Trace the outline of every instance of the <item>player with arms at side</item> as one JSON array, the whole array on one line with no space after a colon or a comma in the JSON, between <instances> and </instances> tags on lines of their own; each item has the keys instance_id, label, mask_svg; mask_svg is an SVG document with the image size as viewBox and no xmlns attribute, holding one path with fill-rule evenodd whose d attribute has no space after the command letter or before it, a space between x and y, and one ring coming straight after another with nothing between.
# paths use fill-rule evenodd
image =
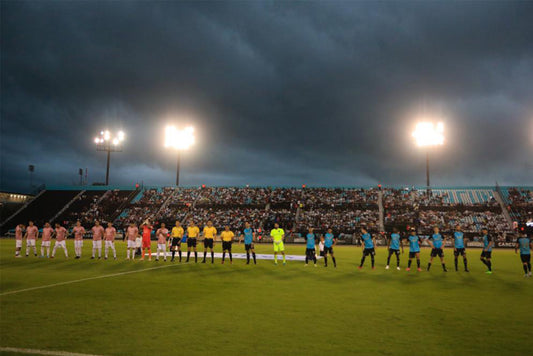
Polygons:
<instances>
[{"instance_id":1,"label":"player with arms at side","mask_svg":"<svg viewBox=\"0 0 533 356\"><path fill-rule=\"evenodd\" d=\"M48 222L46 222L42 232L41 249L41 258L44 258L44 253L46 249L46 257L50 259L50 252L51 242L52 238L55 233L54 230Z\"/></svg>"},{"instance_id":2,"label":"player with arms at side","mask_svg":"<svg viewBox=\"0 0 533 356\"><path fill-rule=\"evenodd\" d=\"M211 257L211 262L213 265L214 261L214 239L217 234L217 232L216 228L212 225L212 221L208 221L202 232L204 239L203 244L204 242L204 250L203 259L202 263L206 263L206 259L207 251L208 247L210 249Z\"/></svg>"},{"instance_id":3,"label":"player with arms at side","mask_svg":"<svg viewBox=\"0 0 533 356\"><path fill-rule=\"evenodd\" d=\"M363 251L363 255L359 266L358 269L362 269L366 258L366 256L370 255L371 257L371 263L372 269L375 269L375 240L365 227L362 227L361 230L362 235L361 236L363 243L362 242Z\"/></svg>"},{"instance_id":4,"label":"player with arms at side","mask_svg":"<svg viewBox=\"0 0 533 356\"><path fill-rule=\"evenodd\" d=\"M159 253L162 252L164 261L166 262L167 258L166 257L166 247L168 234L168 230L166 227L165 223L161 223L160 228L156 231L157 243L156 261L159 261Z\"/></svg>"},{"instance_id":5,"label":"player with arms at side","mask_svg":"<svg viewBox=\"0 0 533 356\"><path fill-rule=\"evenodd\" d=\"M458 271L458 257L460 254L463 258L464 268L465 272L469 272L467 265L467 260L465 248L464 234L461 230L461 226L460 225L456 225L455 231L453 235L454 243L454 257L455 271Z\"/></svg>"},{"instance_id":6,"label":"player with arms at side","mask_svg":"<svg viewBox=\"0 0 533 356\"><path fill-rule=\"evenodd\" d=\"M484 246L480 257L481 262L485 264L486 265L488 269L486 272L488 274L492 274L492 264L491 259L492 249L494 245L494 241L493 237L489 233L487 228L483 228L482 230L483 236L483 242Z\"/></svg>"},{"instance_id":7,"label":"player with arms at side","mask_svg":"<svg viewBox=\"0 0 533 356\"><path fill-rule=\"evenodd\" d=\"M416 257L417 263L417 271L421 272L420 263L420 240L418 236L416 235L416 231L413 227L412 229L411 227L410 234L408 237L409 245L409 257L407 271L410 271L411 267L412 259Z\"/></svg>"},{"instance_id":8,"label":"player with arms at side","mask_svg":"<svg viewBox=\"0 0 533 356\"><path fill-rule=\"evenodd\" d=\"M316 236L313 231L315 230L311 227L308 229L308 233L306 236L306 249L305 266L308 266L308 261L311 259L314 263L314 267L317 267L316 250Z\"/></svg>"},{"instance_id":9,"label":"player with arms at side","mask_svg":"<svg viewBox=\"0 0 533 356\"><path fill-rule=\"evenodd\" d=\"M432 248L430 256L430 260L427 267L427 271L431 271L430 270L432 264L433 258L439 256L442 266L444 272L447 272L444 259L444 253L443 251L445 240L440 233L439 227L435 226L433 229L433 234L430 236L429 241L431 248Z\"/></svg>"},{"instance_id":10,"label":"player with arms at side","mask_svg":"<svg viewBox=\"0 0 533 356\"><path fill-rule=\"evenodd\" d=\"M181 241L183 237L184 233L184 229L181 226L181 225L180 221L176 220L175 225L172 229L171 234L171 247L170 247L172 254L171 262L175 261L175 254L176 250L178 250L179 256L179 262L181 262L182 258L181 245Z\"/></svg>"},{"instance_id":11,"label":"player with arms at side","mask_svg":"<svg viewBox=\"0 0 533 356\"><path fill-rule=\"evenodd\" d=\"M126 231L127 243L127 247L126 260L130 259L130 251L131 253L131 259L133 260L135 256L136 249L137 247L136 240L138 236L138 229L134 223L130 223Z\"/></svg>"},{"instance_id":12,"label":"player with arms at side","mask_svg":"<svg viewBox=\"0 0 533 356\"><path fill-rule=\"evenodd\" d=\"M19 224L16 226L15 233L16 248L15 251L15 257L19 258L21 257L20 254L22 247L23 234L24 226L23 224Z\"/></svg>"},{"instance_id":13,"label":"player with arms at side","mask_svg":"<svg viewBox=\"0 0 533 356\"><path fill-rule=\"evenodd\" d=\"M80 259L81 257L83 245L83 237L86 232L85 228L82 225L81 227L81 223L78 219L75 226L72 231L74 238L75 255L76 255L75 259Z\"/></svg>"},{"instance_id":14,"label":"player with arms at side","mask_svg":"<svg viewBox=\"0 0 533 356\"><path fill-rule=\"evenodd\" d=\"M246 222L245 224L245 228L243 231L245 248L247 257L247 261L246 265L250 263L250 252L252 253L254 264L256 264L256 256L254 248L254 245L255 233L251 227L250 223ZM241 240L239 240L240 244Z\"/></svg>"},{"instance_id":15,"label":"player with arms at side","mask_svg":"<svg viewBox=\"0 0 533 356\"><path fill-rule=\"evenodd\" d=\"M56 240L52 253L51 258L54 258L57 248L60 247L64 250L65 256L65 258L68 258L68 253L66 245L66 238L68 233L66 229L58 223L56 223L55 226L55 230Z\"/></svg>"},{"instance_id":16,"label":"player with arms at side","mask_svg":"<svg viewBox=\"0 0 533 356\"><path fill-rule=\"evenodd\" d=\"M232 245L234 236L235 236L233 232L231 231L229 226L225 226L225 227L220 236L222 241L223 255L222 260L222 264L224 264L225 260L226 250L229 254L230 260L230 264L232 264Z\"/></svg>"},{"instance_id":17,"label":"player with arms at side","mask_svg":"<svg viewBox=\"0 0 533 356\"><path fill-rule=\"evenodd\" d=\"M116 252L114 241L115 243L116 234L116 230L113 226L111 222L108 222L108 226L105 230L105 258L107 261L108 257L108 252L109 248L111 248L113 252L113 256L116 261L117 257Z\"/></svg>"},{"instance_id":18,"label":"player with arms at side","mask_svg":"<svg viewBox=\"0 0 533 356\"><path fill-rule=\"evenodd\" d=\"M145 259L146 250L148 250L149 261L151 261L151 234L153 227L150 223L151 222L147 219L142 225L142 237L141 260Z\"/></svg>"},{"instance_id":19,"label":"player with arms at side","mask_svg":"<svg viewBox=\"0 0 533 356\"><path fill-rule=\"evenodd\" d=\"M516 243L515 248L515 254L520 250L520 256L523 267L524 273L524 277L532 277L531 256L531 249L533 249L533 243L529 237L525 233L521 233Z\"/></svg>"},{"instance_id":20,"label":"player with arms at side","mask_svg":"<svg viewBox=\"0 0 533 356\"><path fill-rule=\"evenodd\" d=\"M34 225L33 221L29 221L27 229L24 237L26 238L26 257L30 256L29 255L30 247L33 247L34 255L37 256L36 241L38 239L39 233L38 227Z\"/></svg>"},{"instance_id":21,"label":"player with arms at side","mask_svg":"<svg viewBox=\"0 0 533 356\"><path fill-rule=\"evenodd\" d=\"M190 252L191 252L191 248L193 248L195 257L195 263L197 263L197 239L200 233L199 227L197 226L193 220L191 220L188 227L187 228L187 257L186 262L189 262Z\"/></svg>"},{"instance_id":22,"label":"player with arms at side","mask_svg":"<svg viewBox=\"0 0 533 356\"><path fill-rule=\"evenodd\" d=\"M91 229L93 235L92 250L92 255L91 259L95 258L96 251L98 251L98 259L102 258L101 257L102 251L102 239L104 235L104 230L103 226L101 226L99 221L97 219L94 226Z\"/></svg>"},{"instance_id":23,"label":"player with arms at side","mask_svg":"<svg viewBox=\"0 0 533 356\"><path fill-rule=\"evenodd\" d=\"M392 233L391 233L388 245L389 251L387 259L387 262L386 269L389 269L391 256L395 254L397 262L397 270L400 270L400 246L402 255L404 252L404 248L398 228L394 227Z\"/></svg>"},{"instance_id":24,"label":"player with arms at side","mask_svg":"<svg viewBox=\"0 0 533 356\"><path fill-rule=\"evenodd\" d=\"M274 264L276 265L278 264L277 259L277 255L279 251L282 254L283 258L283 265L287 264L286 263L284 244L283 239L284 241L285 234L284 230L280 228L278 223L275 223L274 227L275 228L271 230L270 236L271 236L273 240L274 252Z\"/></svg>"},{"instance_id":25,"label":"player with arms at side","mask_svg":"<svg viewBox=\"0 0 533 356\"><path fill-rule=\"evenodd\" d=\"M336 268L336 260L334 254L333 248L336 244L337 240L334 235L331 228L329 228L326 233L323 237L323 242L324 248L323 252L324 262L324 266L327 267L328 260L327 259L327 255L330 254L335 268Z\"/></svg>"}]
</instances>

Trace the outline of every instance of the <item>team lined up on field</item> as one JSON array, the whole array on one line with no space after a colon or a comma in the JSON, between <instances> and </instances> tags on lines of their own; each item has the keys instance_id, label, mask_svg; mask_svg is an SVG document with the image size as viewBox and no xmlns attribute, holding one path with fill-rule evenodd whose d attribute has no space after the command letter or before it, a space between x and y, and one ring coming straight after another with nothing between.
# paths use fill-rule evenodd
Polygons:
<instances>
[{"instance_id":1,"label":"team lined up on field","mask_svg":"<svg viewBox=\"0 0 533 356\"><path fill-rule=\"evenodd\" d=\"M206 263L207 253L209 249L212 264L214 261L214 245L217 235L222 242L223 255L222 260L224 264L227 252L231 263L233 262L232 246L235 235L228 225L219 233L210 220L200 233L200 228L191 220L185 230L178 220L170 231L163 222L156 231L157 245L156 262L161 254L165 262L167 258L167 246L171 253L171 261L174 262L176 251L180 262L182 261L182 242L187 244L187 263L192 251L196 262L198 262L197 242L199 238L203 237L204 250L202 263ZM388 253L386 269L390 268L391 256L396 255L396 268L400 271L400 255L404 250L403 241L407 240L409 247L408 272L411 268L412 260L416 259L418 272L422 271L420 263L420 238L413 227L405 240L395 227L388 240ZM134 259L137 248L142 249L141 258L143 261L147 252L151 261L151 236L154 226L147 219L141 226L141 230L132 222L124 232L127 243L126 259ZM69 232L57 222L54 229L46 222L41 235L41 257L55 258L56 249L61 248L68 259L68 251L65 243ZM336 261L333 250L337 240L330 229L319 239L310 227L306 236L306 266L311 259L317 266L316 249L316 241L320 240L319 247L320 255L324 257L324 265L327 266L327 256L330 255L336 268ZM109 221L107 229L100 225L98 220L91 229L93 238L92 245L92 259L102 257L102 241L105 242L104 256L107 260L109 248L113 253L113 258L117 258L114 242L118 232ZM30 221L27 228L21 223L15 229L16 247L15 256L19 258L22 247L22 240L26 238L26 257L29 257L31 247L37 257L36 241L39 237L39 229ZM444 256L444 247L447 238L441 234L438 227L434 227L433 233L428 240L431 247L430 260L427 267L428 272L435 257L439 257L443 271L447 272ZM457 225L451 237L453 244L455 270L458 271L458 258L462 257L465 272L469 272L465 240L461 227ZM531 277L531 251L533 243L527 235L522 232L516 242L515 252L520 251L520 255L526 277ZM363 253L358 269L363 269L366 257L370 256L372 269L375 269L375 240L365 227L361 227L361 234ZM483 228L483 248L480 259L487 268L486 274L492 274L492 252L494 241L487 228ZM284 243L285 231L276 223L270 234L273 240L274 254L274 263L278 264L277 255L281 253L284 265L286 264ZM255 265L256 257L254 247L255 233L249 223L245 223L245 227L239 242L244 241L248 265L252 256ZM81 258L85 229L78 220L72 231L74 242L76 259ZM53 249L50 255L51 241L55 237L56 241Z\"/></svg>"}]
</instances>

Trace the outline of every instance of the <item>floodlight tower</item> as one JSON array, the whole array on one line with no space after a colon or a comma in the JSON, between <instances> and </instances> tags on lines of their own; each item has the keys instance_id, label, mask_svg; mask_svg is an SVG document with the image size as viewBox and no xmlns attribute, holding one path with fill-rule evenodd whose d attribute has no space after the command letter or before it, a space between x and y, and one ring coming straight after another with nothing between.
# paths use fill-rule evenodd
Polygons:
<instances>
[{"instance_id":1,"label":"floodlight tower","mask_svg":"<svg viewBox=\"0 0 533 356\"><path fill-rule=\"evenodd\" d=\"M187 150L195 143L194 128L190 126L180 129L171 125L166 127L165 132L165 148L174 148L177 152L177 165L176 182L176 186L180 186L179 185L180 161L181 151Z\"/></svg>"},{"instance_id":2,"label":"floodlight tower","mask_svg":"<svg viewBox=\"0 0 533 356\"><path fill-rule=\"evenodd\" d=\"M111 152L122 152L122 143L125 139L125 135L123 131L118 131L116 135L113 136L110 131L106 130L100 132L100 136L95 138L94 141L96 145L96 151L107 151L107 156L106 179L105 184L109 185L110 156Z\"/></svg>"},{"instance_id":3,"label":"floodlight tower","mask_svg":"<svg viewBox=\"0 0 533 356\"><path fill-rule=\"evenodd\" d=\"M436 146L442 146L444 143L444 127L442 122L435 123L431 122L419 122L416 127L412 134L415 139L417 146L426 148L426 172L427 188L428 194L430 191L430 184L429 161L429 148Z\"/></svg>"}]
</instances>

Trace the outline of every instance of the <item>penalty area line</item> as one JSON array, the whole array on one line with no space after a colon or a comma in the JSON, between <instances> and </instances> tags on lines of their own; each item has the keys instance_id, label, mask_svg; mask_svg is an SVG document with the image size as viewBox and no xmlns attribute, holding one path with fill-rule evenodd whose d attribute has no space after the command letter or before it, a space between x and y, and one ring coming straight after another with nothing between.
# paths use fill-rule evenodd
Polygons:
<instances>
[{"instance_id":1,"label":"penalty area line","mask_svg":"<svg viewBox=\"0 0 533 356\"><path fill-rule=\"evenodd\" d=\"M48 288L76 283L93 280L113 277L137 273L165 268L171 267L180 266L180 264L169 264L169 265L147 268L139 270L120 272L111 274L92 277L84 278L81 279L62 282L47 285L28 288L0 293L0 296L10 295L25 292Z\"/></svg>"},{"instance_id":2,"label":"penalty area line","mask_svg":"<svg viewBox=\"0 0 533 356\"><path fill-rule=\"evenodd\" d=\"M102 355L88 354L78 353L62 351L51 351L35 349L29 349L9 347L0 347L0 351L5 352L9 352L27 354L39 355L62 356L100 356Z\"/></svg>"}]
</instances>

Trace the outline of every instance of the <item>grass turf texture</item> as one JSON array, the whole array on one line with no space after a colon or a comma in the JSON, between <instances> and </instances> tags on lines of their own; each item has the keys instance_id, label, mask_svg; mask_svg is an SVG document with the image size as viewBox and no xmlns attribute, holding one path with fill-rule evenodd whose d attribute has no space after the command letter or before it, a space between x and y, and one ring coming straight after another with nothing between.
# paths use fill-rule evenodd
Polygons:
<instances>
[{"instance_id":1,"label":"grass turf texture","mask_svg":"<svg viewBox=\"0 0 533 356\"><path fill-rule=\"evenodd\" d=\"M452 249L445 250L448 273L443 273L439 261L435 259L430 273L425 271L429 257L429 248L422 251L422 272L406 272L407 253L401 256L402 271L397 271L393 262L390 270L385 270L386 249L377 249L376 270L371 270L369 257L363 270L355 270L361 258L361 249L353 246L335 247L338 267L324 268L322 259L317 269L297 261L275 266L272 261L259 260L257 265L246 265L244 260L234 260L234 264L175 263L169 267L0 296L1 304L1 346L112 355L237 354L348 354L354 353L391 355L530 354L532 345L533 279L524 279L519 257L511 250L493 251L494 275L485 275L485 267L479 260L480 250L468 249L470 273L463 272L460 260L460 272L453 271ZM86 240L81 260L65 259L61 249L54 260L31 257L14 259L14 239L2 239L0 243L1 293L68 281L167 265L171 262L125 261L125 243L116 242L119 260L90 260L91 242ZM287 254L304 254L305 245L287 245ZM258 253L269 253L273 250L270 244L255 245ZM243 252L245 246L234 244L234 252ZM67 241L69 253L74 253L73 241ZM219 253L222 246L218 242L216 249Z\"/></svg>"}]
</instances>

